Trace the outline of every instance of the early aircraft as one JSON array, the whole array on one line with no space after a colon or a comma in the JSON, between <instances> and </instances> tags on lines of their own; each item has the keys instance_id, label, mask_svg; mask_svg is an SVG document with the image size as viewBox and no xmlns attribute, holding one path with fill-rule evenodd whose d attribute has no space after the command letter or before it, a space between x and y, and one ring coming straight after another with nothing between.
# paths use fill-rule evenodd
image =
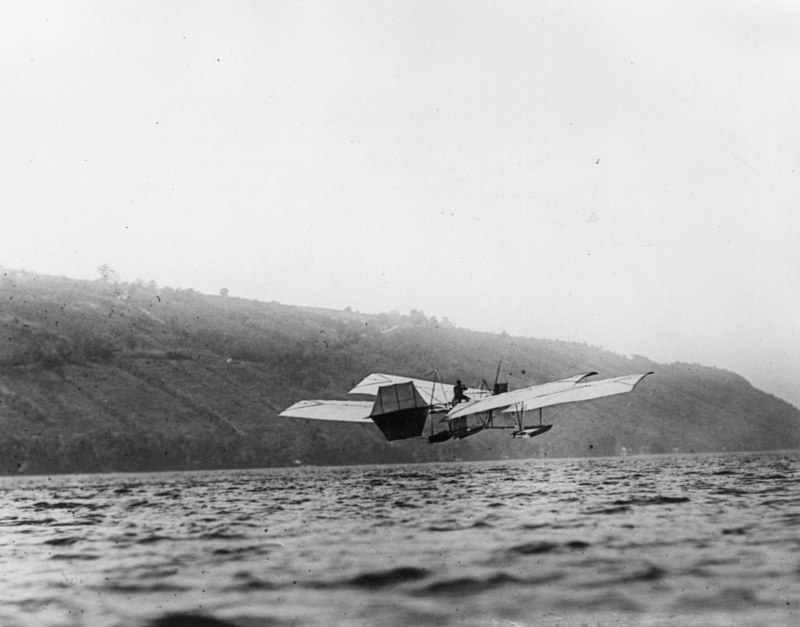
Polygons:
<instances>
[{"instance_id":1,"label":"early aircraft","mask_svg":"<svg viewBox=\"0 0 800 627\"><path fill-rule=\"evenodd\" d=\"M542 424L542 410L546 407L631 392L638 383L651 372L588 382L587 378L598 373L588 372L545 384L509 391L507 383L495 383L492 390L484 383L478 388L467 388L445 384L436 375L432 381L379 373L368 375L348 393L373 397L375 400L314 400L297 402L279 414L284 417L375 424L389 441L424 437L425 426L430 415L430 432L426 439L431 443L464 438L486 429L507 429L513 438L531 438L549 431L553 424ZM524 413L538 410L538 424L524 424Z\"/></svg>"}]
</instances>

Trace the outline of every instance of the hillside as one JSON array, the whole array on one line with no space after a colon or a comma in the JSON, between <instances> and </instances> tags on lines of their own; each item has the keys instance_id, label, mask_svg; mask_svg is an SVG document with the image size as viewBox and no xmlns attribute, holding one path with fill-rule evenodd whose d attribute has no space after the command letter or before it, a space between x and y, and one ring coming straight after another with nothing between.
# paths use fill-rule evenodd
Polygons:
<instances>
[{"instance_id":1,"label":"hillside","mask_svg":"<svg viewBox=\"0 0 800 627\"><path fill-rule=\"evenodd\" d=\"M147 285L83 281L5 271L0 278L0 473L47 473L284 466L298 464L347 464L446 460L785 449L800 446L800 410L756 389L735 373L691 364L656 364L643 357L629 358L581 344L520 338L458 329L413 311L407 316L308 309ZM632 394L547 411L557 427L540 439L516 441L500 431L432 447L423 441L387 442L373 426L313 422L275 417L285 406L304 398L345 398L347 389L374 370L421 377L437 369L444 380L461 379L470 384L493 379L498 362L513 389L592 369L604 377L655 370Z\"/></svg>"}]
</instances>

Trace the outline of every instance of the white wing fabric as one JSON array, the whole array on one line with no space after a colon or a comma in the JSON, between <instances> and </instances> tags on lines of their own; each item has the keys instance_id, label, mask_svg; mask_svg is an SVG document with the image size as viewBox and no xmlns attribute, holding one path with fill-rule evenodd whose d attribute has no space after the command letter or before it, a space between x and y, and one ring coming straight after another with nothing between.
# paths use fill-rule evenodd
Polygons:
<instances>
[{"instance_id":1,"label":"white wing fabric","mask_svg":"<svg viewBox=\"0 0 800 627\"><path fill-rule=\"evenodd\" d=\"M458 405L448 412L446 419L450 420L461 417L490 411L533 401L538 398L573 389L579 382L588 377L597 374L596 372L587 372L557 381L513 391Z\"/></svg>"},{"instance_id":2,"label":"white wing fabric","mask_svg":"<svg viewBox=\"0 0 800 627\"><path fill-rule=\"evenodd\" d=\"M549 394L524 401L520 407L508 407L502 412L528 411L555 405L566 403L586 401L598 398L631 392L641 380L652 372L637 374L590 382L580 383L569 389Z\"/></svg>"},{"instance_id":3,"label":"white wing fabric","mask_svg":"<svg viewBox=\"0 0 800 627\"><path fill-rule=\"evenodd\" d=\"M432 406L439 405L450 405L454 399L453 384L449 384L439 381L431 381L381 373L374 373L369 375L356 385L349 393L376 396L380 387L411 382L413 383L423 400ZM469 387L464 393L471 398L487 397L488 391Z\"/></svg>"},{"instance_id":4,"label":"white wing fabric","mask_svg":"<svg viewBox=\"0 0 800 627\"><path fill-rule=\"evenodd\" d=\"M370 416L374 403L369 401L348 401L316 400L305 400L296 403L279 414L279 416L301 418L317 420L325 420L347 422L372 422Z\"/></svg>"}]
</instances>

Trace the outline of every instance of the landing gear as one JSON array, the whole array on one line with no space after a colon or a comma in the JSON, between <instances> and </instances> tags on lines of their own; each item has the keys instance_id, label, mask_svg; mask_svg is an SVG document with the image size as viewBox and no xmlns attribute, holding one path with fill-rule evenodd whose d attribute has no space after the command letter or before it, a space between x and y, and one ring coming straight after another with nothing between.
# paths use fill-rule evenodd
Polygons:
<instances>
[{"instance_id":1,"label":"landing gear","mask_svg":"<svg viewBox=\"0 0 800 627\"><path fill-rule=\"evenodd\" d=\"M552 429L553 425L539 425L541 426L530 427L522 429L519 429L512 431L511 436L514 438L532 438L543 434Z\"/></svg>"},{"instance_id":2,"label":"landing gear","mask_svg":"<svg viewBox=\"0 0 800 627\"><path fill-rule=\"evenodd\" d=\"M552 429L553 425L545 425L542 421L542 408L539 408L539 425L526 427L522 424L523 411L521 406L517 406L515 413L517 421L517 428L513 430L510 435L514 438L532 438L545 433Z\"/></svg>"}]
</instances>

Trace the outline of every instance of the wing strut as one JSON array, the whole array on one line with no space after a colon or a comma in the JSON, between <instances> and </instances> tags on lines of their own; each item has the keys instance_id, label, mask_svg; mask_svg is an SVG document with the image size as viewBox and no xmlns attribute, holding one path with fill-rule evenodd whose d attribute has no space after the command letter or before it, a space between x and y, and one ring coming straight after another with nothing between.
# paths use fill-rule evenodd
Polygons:
<instances>
[{"instance_id":1,"label":"wing strut","mask_svg":"<svg viewBox=\"0 0 800 627\"><path fill-rule=\"evenodd\" d=\"M430 404L431 406L435 405L434 400L435 390L437 383L442 387L442 391L444 396L444 385L440 377L438 369L435 369L433 372L434 378L431 393L431 399ZM434 420L433 415L431 412L430 421L430 436L429 441L434 435Z\"/></svg>"}]
</instances>

